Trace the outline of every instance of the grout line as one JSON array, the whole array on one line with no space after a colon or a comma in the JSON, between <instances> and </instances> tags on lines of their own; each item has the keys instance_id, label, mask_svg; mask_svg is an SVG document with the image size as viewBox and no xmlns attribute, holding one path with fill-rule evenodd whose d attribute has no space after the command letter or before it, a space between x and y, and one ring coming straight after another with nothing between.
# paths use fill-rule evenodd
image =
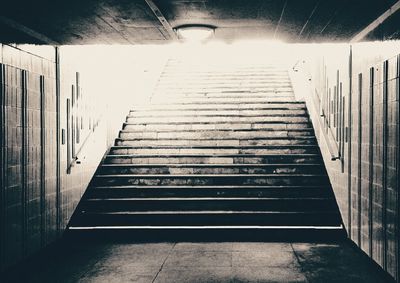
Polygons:
<instances>
[{"instance_id":1,"label":"grout line","mask_svg":"<svg viewBox=\"0 0 400 283\"><path fill-rule=\"evenodd\" d=\"M297 261L300 268L301 272L304 276L306 280L307 283L311 282L307 275L307 274L303 269L302 265L299 259L299 257L293 247L293 243L290 243L290 246Z\"/></svg>"},{"instance_id":2,"label":"grout line","mask_svg":"<svg viewBox=\"0 0 400 283\"><path fill-rule=\"evenodd\" d=\"M175 241L171 249L161 265L155 276L152 280L152 283L154 283L159 274L162 270L165 264L175 247L177 243Z\"/></svg>"}]
</instances>

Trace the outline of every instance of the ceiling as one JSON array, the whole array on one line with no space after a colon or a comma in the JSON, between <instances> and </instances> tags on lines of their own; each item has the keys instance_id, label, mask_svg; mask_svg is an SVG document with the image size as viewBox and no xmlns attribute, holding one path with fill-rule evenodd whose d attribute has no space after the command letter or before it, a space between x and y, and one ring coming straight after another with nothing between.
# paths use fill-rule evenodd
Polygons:
<instances>
[{"instance_id":1,"label":"ceiling","mask_svg":"<svg viewBox=\"0 0 400 283\"><path fill-rule=\"evenodd\" d=\"M152 0L172 28L187 24L204 24L216 26L215 38L229 42L241 39L275 39L287 42L347 42L356 34L378 17L397 1L394 0ZM61 44L156 44L170 42L173 38L154 13L145 0L40 0L34 1L20 0L9 1L1 5L0 14L18 25L0 24L0 42L27 43L45 43L28 32L21 32L21 25ZM399 38L399 17L398 13L390 18L389 24L382 25L379 30L368 35L369 40L388 38Z\"/></svg>"}]
</instances>

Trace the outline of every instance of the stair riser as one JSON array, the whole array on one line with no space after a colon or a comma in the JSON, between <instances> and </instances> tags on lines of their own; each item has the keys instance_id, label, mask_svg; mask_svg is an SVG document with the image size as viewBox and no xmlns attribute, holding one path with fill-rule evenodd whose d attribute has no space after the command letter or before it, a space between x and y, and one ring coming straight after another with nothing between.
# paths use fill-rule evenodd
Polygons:
<instances>
[{"instance_id":1,"label":"stair riser","mask_svg":"<svg viewBox=\"0 0 400 283\"><path fill-rule=\"evenodd\" d=\"M195 116L181 116L167 117L169 116L161 117L157 116L153 117L132 117L128 116L126 120L127 123L158 123L162 122L165 123L172 122L170 123L186 122L184 123L194 122L199 123L204 122L208 123L215 122L224 122L228 123L243 122L253 123L272 122L280 122L284 123L297 122L305 123L309 121L307 116L255 116L245 117L235 116L231 117L227 116Z\"/></svg>"},{"instance_id":2,"label":"stair riser","mask_svg":"<svg viewBox=\"0 0 400 283\"><path fill-rule=\"evenodd\" d=\"M122 140L116 139L116 145L121 146L174 146L237 146L241 145L245 146L252 145L316 145L316 140L311 138L309 139L277 139L239 140L196 140L178 139L174 140L152 139Z\"/></svg>"},{"instance_id":3,"label":"stair riser","mask_svg":"<svg viewBox=\"0 0 400 283\"><path fill-rule=\"evenodd\" d=\"M178 185L269 185L273 186L296 185L300 186L303 185L328 185L326 177L277 177L257 177L250 175L246 177L221 177L217 175L213 177L208 176L206 177L195 176L191 177L177 177L172 175L167 177L139 177L135 178L125 175L121 175L117 178L110 178L97 176L92 184L97 185L158 185L171 186Z\"/></svg>"},{"instance_id":4,"label":"stair riser","mask_svg":"<svg viewBox=\"0 0 400 283\"><path fill-rule=\"evenodd\" d=\"M254 88L232 89L228 89L206 88L208 89L194 90L196 89L190 90L176 89L154 90L153 95L154 97L161 96L165 96L172 95L176 97L180 97L182 95L186 95L191 94L195 95L209 93L218 93L222 94L233 93L256 94L265 93L269 93L268 100L266 101L279 101L279 99L274 99L274 94L279 94L283 92L287 93L291 91L294 95L292 88L278 88L280 89L272 88ZM293 101L293 95L290 100Z\"/></svg>"},{"instance_id":5,"label":"stair riser","mask_svg":"<svg viewBox=\"0 0 400 283\"><path fill-rule=\"evenodd\" d=\"M234 187L225 189L217 187L210 188L210 187L198 189L190 188L192 187L179 189L167 187L160 187L159 189L149 188L142 189L136 188L119 188L111 186L107 188L101 188L93 187L88 193L88 197L97 198L133 198L137 197L150 198L177 197L183 198L188 197L249 197L290 198L303 197L301 198L311 197L315 198L324 197L331 197L330 191L326 188L314 188L306 187L294 188L290 187L270 188L249 187L243 188Z\"/></svg>"},{"instance_id":6,"label":"stair riser","mask_svg":"<svg viewBox=\"0 0 400 283\"><path fill-rule=\"evenodd\" d=\"M118 167L114 166L110 167L101 167L97 174L170 174L174 175L178 174L323 174L325 173L320 166L316 165L308 166L300 165L296 166L280 165L275 166L261 167L195 167L174 167L164 166L150 167L152 166L144 167L142 166L138 167L130 166L132 167L122 166Z\"/></svg>"},{"instance_id":7,"label":"stair riser","mask_svg":"<svg viewBox=\"0 0 400 283\"><path fill-rule=\"evenodd\" d=\"M164 94L157 95L152 96L152 103L157 104L162 104L166 105L173 104L217 104L215 103L224 104L253 104L263 104L264 106L277 105L293 105L289 103L293 101L293 93L294 92L283 92L253 93L227 92L229 93L211 92L207 92L199 94L191 94L179 93L166 95ZM286 104L281 101L270 101L271 96L273 99L282 98ZM290 98L292 101L286 101Z\"/></svg>"},{"instance_id":8,"label":"stair riser","mask_svg":"<svg viewBox=\"0 0 400 283\"><path fill-rule=\"evenodd\" d=\"M263 84L249 83L241 84L237 82L230 84L212 84L208 85L204 83L197 84L189 84L185 85L177 83L178 84L171 84L167 85L159 86L154 89L154 93L171 92L181 93L182 92L202 92L207 91L214 92L218 93L230 91L235 92L252 92L253 90L260 91L267 91L273 93L286 91L293 94L292 84L288 83L270 83L262 85Z\"/></svg>"},{"instance_id":9,"label":"stair riser","mask_svg":"<svg viewBox=\"0 0 400 283\"><path fill-rule=\"evenodd\" d=\"M286 214L282 213L270 214L259 214L255 213L251 214L209 214L205 215L199 214L192 214L170 215L166 214L144 215L110 215L82 214L74 225L105 226L115 226L132 225L149 226L153 225L160 226L205 226L209 225L222 226L232 226L236 225L241 226L260 225L269 226L273 226L277 225L282 226L316 226L341 225L338 222L338 215L334 213L330 214Z\"/></svg>"},{"instance_id":10,"label":"stair riser","mask_svg":"<svg viewBox=\"0 0 400 283\"><path fill-rule=\"evenodd\" d=\"M206 100L199 100L197 104L196 102L188 104L183 101L171 101L171 100L167 103L160 105L141 105L135 106L133 110L130 111L131 114L137 111L147 111L154 110L172 111L181 110L185 111L192 110L199 110L201 109L218 111L223 109L232 110L244 109L249 110L249 109L270 110L276 111L277 110L283 110L287 111L294 110L306 110L306 108L302 105L295 104L291 105L277 104L273 104L255 103L256 101L251 102L247 101L238 100L234 101L229 101L229 103L220 103L210 99Z\"/></svg>"},{"instance_id":11,"label":"stair riser","mask_svg":"<svg viewBox=\"0 0 400 283\"><path fill-rule=\"evenodd\" d=\"M177 84L168 86L159 86L155 88L155 92L170 92L175 91L177 92L182 91L189 92L193 91L195 92L211 90L211 91L220 92L228 90L241 91L250 91L254 90L261 91L276 91L274 90L288 91L292 90L292 86L289 84L273 83L269 83L265 85L259 84L250 84L242 85L238 84L228 85L210 85L204 84L196 86L197 85L191 86L193 85L186 86Z\"/></svg>"},{"instance_id":12,"label":"stair riser","mask_svg":"<svg viewBox=\"0 0 400 283\"><path fill-rule=\"evenodd\" d=\"M291 85L291 81L287 78L280 77L282 78L276 78L253 80L248 79L246 80L212 80L214 81L206 80L196 80L192 79L191 81L175 80L166 80L159 82L157 86L162 87L178 86L189 87L200 87L205 85L208 86L248 86L246 85L253 86L280 85Z\"/></svg>"},{"instance_id":13,"label":"stair riser","mask_svg":"<svg viewBox=\"0 0 400 283\"><path fill-rule=\"evenodd\" d=\"M122 128L126 131L174 131L197 130L221 130L230 129L234 130L263 129L294 129L309 128L312 126L307 123L288 124L280 123L282 124L274 123L263 123L257 124L245 123L231 124L227 123L213 124L202 124L197 124L142 124L138 125L132 124L127 124Z\"/></svg>"},{"instance_id":14,"label":"stair riser","mask_svg":"<svg viewBox=\"0 0 400 283\"><path fill-rule=\"evenodd\" d=\"M105 164L278 164L295 163L299 164L310 163L317 163L321 162L321 158L317 156L313 156L307 157L308 156L300 157L285 156L277 156L269 157L271 156L249 157L206 157L202 156L192 157L158 156L152 157L130 156L119 156L115 157L111 156L107 156L105 160Z\"/></svg>"},{"instance_id":15,"label":"stair riser","mask_svg":"<svg viewBox=\"0 0 400 283\"><path fill-rule=\"evenodd\" d=\"M130 117L145 117L176 116L200 116L204 115L208 116L213 115L220 116L225 115L230 116L228 115L239 116L237 115L246 116L299 116L303 116L307 114L306 110L302 109L298 110L293 109L283 110L278 110L274 109L268 110L226 110L223 109L219 110L182 110L176 111L162 110L136 111L130 112Z\"/></svg>"},{"instance_id":16,"label":"stair riser","mask_svg":"<svg viewBox=\"0 0 400 283\"><path fill-rule=\"evenodd\" d=\"M309 147L307 148L296 148L292 149L288 148L254 149L230 149L208 148L203 149L191 148L164 148L160 149L154 148L155 149L147 148L149 149L144 148L118 149L115 148L111 150L110 154L115 155L128 155L132 154L147 155L159 154L157 155L168 154L204 154L208 155L217 154L313 154L319 152L317 147Z\"/></svg>"},{"instance_id":17,"label":"stair riser","mask_svg":"<svg viewBox=\"0 0 400 283\"><path fill-rule=\"evenodd\" d=\"M211 130L209 131L199 131L185 132L181 131L173 132L120 132L119 138L124 139L137 139L141 138L150 139L166 139L170 138L187 139L219 139L223 138L242 139L260 138L281 137L313 136L313 131L295 131L297 130L289 131L288 130L282 131L277 130L275 131L271 130L271 131L216 131Z\"/></svg>"},{"instance_id":18,"label":"stair riser","mask_svg":"<svg viewBox=\"0 0 400 283\"><path fill-rule=\"evenodd\" d=\"M173 101L170 103L176 103L176 101L184 103L193 103L198 102L199 104L204 103L221 103L235 104L241 101L245 103L247 102L250 103L254 102L270 104L275 103L290 104L294 102L293 100L294 94L292 91L277 91L263 92L257 93L233 91L229 92L214 92L208 91L203 93L191 94L192 93L179 92L167 95L163 94L158 95L153 95L152 98L156 98L160 100L153 99L154 104L161 104L161 100L164 103L164 102ZM293 99L290 101L270 101L270 97L279 97L286 98L290 97ZM160 101L160 103L156 102Z\"/></svg>"},{"instance_id":19,"label":"stair riser","mask_svg":"<svg viewBox=\"0 0 400 283\"><path fill-rule=\"evenodd\" d=\"M198 102L199 104L204 103L209 103L211 98L213 102L226 103L234 96L241 95L239 96L245 97L245 102L249 102L252 97L259 96L263 96L264 102L268 105L274 103L293 103L294 97L294 93L289 91L257 91L253 90L251 91L229 91L219 92L211 91L189 92L185 91L177 92L163 92L153 93L153 96L151 98L152 103L158 104L166 102L171 104L184 103L193 103ZM218 96L220 99L216 100Z\"/></svg>"},{"instance_id":20,"label":"stair riser","mask_svg":"<svg viewBox=\"0 0 400 283\"><path fill-rule=\"evenodd\" d=\"M252 79L254 80L279 78L280 79L288 79L288 71L286 70L267 69L249 70L214 70L210 71L210 69L204 70L175 69L167 67L161 75L161 82L166 82L168 78L176 78L176 80L182 81L181 77L190 77L194 80L198 80L202 78L209 78L213 80L224 80L241 78L242 80L246 80Z\"/></svg>"},{"instance_id":21,"label":"stair riser","mask_svg":"<svg viewBox=\"0 0 400 283\"><path fill-rule=\"evenodd\" d=\"M249 72L233 72L223 73L195 72L175 71L171 73L165 73L160 76L160 81L165 82L178 82L184 80L188 82L195 82L204 80L217 81L225 80L229 81L231 80L235 81L240 80L244 81L251 80L255 81L262 80L268 80L266 81L275 80L287 80L288 76L287 72L277 72L270 70L271 71Z\"/></svg>"},{"instance_id":22,"label":"stair riser","mask_svg":"<svg viewBox=\"0 0 400 283\"><path fill-rule=\"evenodd\" d=\"M204 86L223 86L227 87L244 86L257 86L262 87L274 85L279 86L291 86L291 81L287 78L280 77L276 78L272 78L266 79L267 78L256 80L226 80L228 81L221 80L217 81L217 80L212 81L204 80L198 79L200 80L192 80L188 82L184 80L165 80L161 81L156 85L159 87L175 87L179 86L192 88L196 88Z\"/></svg>"},{"instance_id":23,"label":"stair riser","mask_svg":"<svg viewBox=\"0 0 400 283\"><path fill-rule=\"evenodd\" d=\"M284 200L286 199L270 200L206 200L153 200L126 200L122 199L116 200L107 200L87 200L82 203L81 210L86 211L97 212L108 211L106 212L139 211L220 211L224 210L245 211L283 211L287 212L310 211L331 211L335 209L333 200L294 199Z\"/></svg>"}]
</instances>

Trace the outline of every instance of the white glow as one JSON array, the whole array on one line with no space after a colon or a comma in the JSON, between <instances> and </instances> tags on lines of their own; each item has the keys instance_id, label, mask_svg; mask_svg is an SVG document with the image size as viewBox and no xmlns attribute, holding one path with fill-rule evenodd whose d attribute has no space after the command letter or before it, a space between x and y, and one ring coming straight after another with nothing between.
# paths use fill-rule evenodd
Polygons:
<instances>
[{"instance_id":1,"label":"white glow","mask_svg":"<svg viewBox=\"0 0 400 283\"><path fill-rule=\"evenodd\" d=\"M214 33L214 32L213 28L209 27L199 26L193 26L191 27L186 27L178 28L177 30L179 37L180 37L187 41L192 42L200 42L210 38Z\"/></svg>"}]
</instances>

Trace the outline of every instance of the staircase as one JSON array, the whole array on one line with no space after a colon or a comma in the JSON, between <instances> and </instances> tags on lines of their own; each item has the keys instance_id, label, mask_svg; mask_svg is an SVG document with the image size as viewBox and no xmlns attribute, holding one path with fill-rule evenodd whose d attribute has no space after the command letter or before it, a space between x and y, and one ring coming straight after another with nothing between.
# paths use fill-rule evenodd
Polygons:
<instances>
[{"instance_id":1,"label":"staircase","mask_svg":"<svg viewBox=\"0 0 400 283\"><path fill-rule=\"evenodd\" d=\"M131 231L134 236L183 238L187 237L240 239L241 237L265 239L335 239L344 235L339 213L304 102L296 101L286 69L271 63L218 65L181 62L177 60L170 60L162 74L149 105L135 106L130 112L117 139L104 159L77 209L69 227L72 233Z\"/></svg>"}]
</instances>

